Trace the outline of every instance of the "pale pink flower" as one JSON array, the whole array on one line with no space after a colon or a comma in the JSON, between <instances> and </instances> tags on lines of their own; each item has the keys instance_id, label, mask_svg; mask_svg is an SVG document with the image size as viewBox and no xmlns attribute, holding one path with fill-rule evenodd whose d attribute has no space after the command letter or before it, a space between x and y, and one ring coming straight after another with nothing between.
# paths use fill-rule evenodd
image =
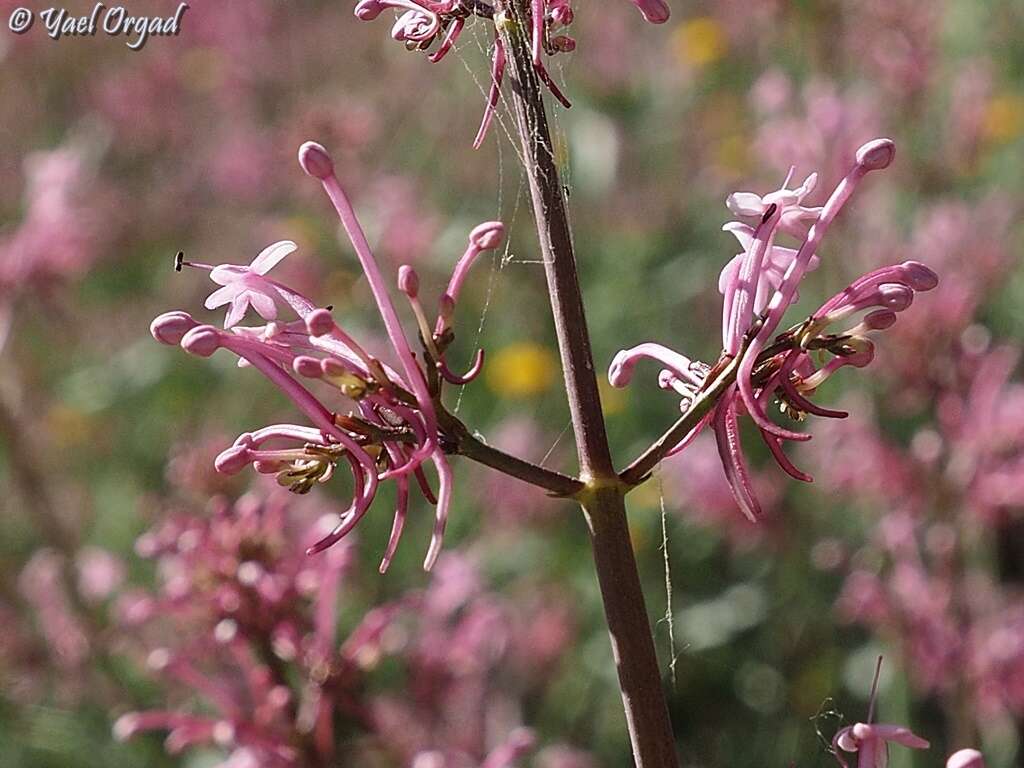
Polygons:
<instances>
[{"instance_id":1,"label":"pale pink flower","mask_svg":"<svg viewBox=\"0 0 1024 768\"><path fill-rule=\"evenodd\" d=\"M612 361L608 380L615 386L627 385L637 360L651 357L664 367L658 384L681 395L683 411L723 367L738 359L736 380L671 453L685 449L702 429L712 424L727 479L740 508L752 521L760 517L760 505L754 493L740 443L738 418L743 412L752 417L776 462L793 478L810 483L811 477L795 467L782 450L782 440L806 441L811 436L779 426L768 417L765 407L776 398L783 413L799 422L808 414L841 419L848 414L818 406L808 398L834 373L845 366L863 367L873 359L874 347L868 336L890 327L913 300L915 292L931 290L939 281L933 272L918 262L909 261L869 272L824 303L810 318L775 338L777 331L806 273L816 265L817 252L827 229L867 173L887 167L894 157L893 142L881 138L862 146L856 153L856 163L821 208L804 208L803 199L815 184L813 174L796 190L783 189L762 197L750 192L729 196L729 209L749 217L761 216L755 229L737 223L730 227L745 247L745 253L725 266L720 284L723 295L723 355L714 367L698 364L658 344L648 343L618 353ZM803 234L803 244L794 251L776 246L773 239L785 218L789 232ZM831 326L860 317L860 322L839 332L828 332ZM818 351L829 351L833 357L822 365ZM813 222L805 234L800 223L813 217Z\"/></svg>"},{"instance_id":2,"label":"pale pink flower","mask_svg":"<svg viewBox=\"0 0 1024 768\"><path fill-rule=\"evenodd\" d=\"M266 276L269 271L298 247L293 241L283 240L267 246L246 266L223 264L212 267L199 263L181 262L175 266L185 265L210 270L210 280L222 286L207 297L204 305L208 309L215 309L226 304L230 305L225 318L224 329L230 329L241 321L250 306L265 320L272 321L278 318L277 301L282 300L292 307L299 317L304 317L315 308L308 299Z\"/></svg>"},{"instance_id":3,"label":"pale pink flower","mask_svg":"<svg viewBox=\"0 0 1024 768\"><path fill-rule=\"evenodd\" d=\"M412 482L435 507L435 526L424 564L429 570L439 554L452 495L452 472L443 448L431 385L406 336L384 278L351 205L335 174L333 161L322 146L309 141L300 148L299 161L306 173L320 181L350 240L374 298L393 355L398 361L395 368L371 355L334 320L331 308L320 308L294 290L265 276L268 271L296 248L291 240L268 246L249 266L188 264L210 270L212 279L224 286L206 299L208 309L230 303L224 330L200 323L183 311L167 312L154 320L150 330L155 339L203 358L225 349L270 379L298 408L311 424L276 424L242 434L214 460L217 471L232 475L251 465L257 472L276 475L279 483L300 494L331 478L339 465L352 473L354 499L333 530L309 549L311 553L323 551L347 535L367 513L382 481L393 480L397 487L394 523L380 568L383 572L392 560L405 523ZM463 383L479 374L483 361L481 352L468 373L459 377L448 369L443 352L451 340L456 300L468 270L481 252L498 247L505 232L501 222L485 222L470 233L467 249L455 267L448 289L440 298L437 322L432 327L418 298L418 277L408 265L399 269L399 287L411 303L426 350L424 357L442 380ZM349 413L340 413L317 397L302 381L318 381L352 405ZM236 326L250 305L269 323L261 327ZM280 300L291 307L299 319L287 321L277 319ZM435 467L438 486L435 495L423 470L427 461Z\"/></svg>"}]
</instances>

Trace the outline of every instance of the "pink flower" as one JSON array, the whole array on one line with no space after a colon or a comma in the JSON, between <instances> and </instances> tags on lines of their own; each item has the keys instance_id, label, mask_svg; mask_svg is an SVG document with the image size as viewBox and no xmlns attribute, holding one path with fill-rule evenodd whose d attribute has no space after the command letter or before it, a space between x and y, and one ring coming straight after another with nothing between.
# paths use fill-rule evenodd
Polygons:
<instances>
[{"instance_id":1,"label":"pink flower","mask_svg":"<svg viewBox=\"0 0 1024 768\"><path fill-rule=\"evenodd\" d=\"M775 335L803 277L818 264L817 251L828 228L867 172L887 167L894 157L893 142L880 138L859 148L855 164L821 208L804 208L802 199L815 187L813 174L796 190L787 189L789 178L780 190L764 196L741 192L728 197L727 206L738 215L760 218L755 229L738 222L725 226L738 237L745 252L728 263L718 284L723 295L723 354L714 367L698 364L656 343L643 344L615 355L608 375L613 386L626 386L638 359L651 358L663 365L658 384L681 395L684 413L695 399L721 372L734 365L736 376L715 405L671 452L675 454L687 447L701 430L711 424L727 479L737 503L751 521L761 514L740 444L738 417L745 412L755 422L775 461L792 477L809 483L812 478L795 467L782 450L782 440L807 441L811 436L775 424L764 410L770 401L778 400L781 413L799 422L808 414L841 419L848 414L820 407L808 399L833 373L846 366L863 367L873 359L874 345L868 336L890 327L913 300L915 292L931 290L939 281L933 272L918 262L909 261L869 272L827 301L809 319L779 335ZM804 238L796 251L774 244L779 229ZM860 317L860 322L834 333L830 327ZM826 351L833 357L821 365L819 361ZM814 218L810 228L804 232L802 222Z\"/></svg>"},{"instance_id":2,"label":"pink flower","mask_svg":"<svg viewBox=\"0 0 1024 768\"><path fill-rule=\"evenodd\" d=\"M883 768L887 763L886 751L888 742L916 749L928 749L929 742L915 735L907 728L897 725L858 723L840 730L834 739L834 744L843 751L858 754L857 768ZM843 768L847 768L847 764L837 750L836 757Z\"/></svg>"},{"instance_id":3,"label":"pink flower","mask_svg":"<svg viewBox=\"0 0 1024 768\"><path fill-rule=\"evenodd\" d=\"M452 320L459 291L469 269L481 252L498 247L505 231L501 222L487 222L474 229L440 304L437 322L431 327L418 297L418 278L410 266L399 269L399 286L411 303L425 347L424 359L437 373L429 377L410 346L383 276L353 209L336 176L333 161L322 146L309 141L300 148L299 161L306 173L320 181L349 237L374 299L397 365L393 367L372 356L335 321L330 308L320 308L290 288L265 276L268 271L296 248L290 240L269 245L249 266L188 264L211 271L211 278L223 286L206 299L208 309L230 303L224 330L198 322L184 311L167 312L154 320L150 330L155 339L204 358L224 349L267 377L294 403L310 424L275 424L244 433L215 458L216 470L231 475L251 465L257 472L276 475L279 483L300 495L331 478L339 465L352 473L353 501L332 530L310 548L310 554L323 551L349 534L367 513L382 481L394 480L397 488L394 522L381 565L382 572L391 562L404 526L413 482L435 509L435 524L424 566L431 568L440 551L452 494L452 473L443 449L435 403L442 381L463 383L475 377L483 364L482 351L467 374L459 377L448 369L443 352L453 339ZM313 393L303 381L316 381L351 407L342 413ZM269 323L261 327L236 327L250 305ZM298 320L278 321L278 302L282 300L294 310ZM423 467L429 462L437 472L437 494L431 489Z\"/></svg>"},{"instance_id":4,"label":"pink flower","mask_svg":"<svg viewBox=\"0 0 1024 768\"><path fill-rule=\"evenodd\" d=\"M277 320L277 301L284 300L302 318L315 308L311 302L292 290L266 277L268 272L288 255L297 249L297 245L289 239L270 244L258 254L248 266L224 264L213 267L199 263L181 262L185 266L209 269L211 280L221 286L206 298L205 307L212 310L226 304L230 304L223 327L229 329L240 323L250 305L264 320Z\"/></svg>"},{"instance_id":5,"label":"pink flower","mask_svg":"<svg viewBox=\"0 0 1024 768\"><path fill-rule=\"evenodd\" d=\"M985 763L982 753L975 749L963 749L956 752L949 757L946 764L946 768L985 768Z\"/></svg>"},{"instance_id":6,"label":"pink flower","mask_svg":"<svg viewBox=\"0 0 1024 768\"><path fill-rule=\"evenodd\" d=\"M929 742L917 736L904 726L872 723L882 662L881 655L877 662L869 703L867 723L859 723L840 729L833 738L832 745L834 755L843 768L848 768L848 764L843 757L840 750L850 753L858 753L858 768L884 768L888 764L887 743L893 743L916 749L928 749Z\"/></svg>"},{"instance_id":7,"label":"pink flower","mask_svg":"<svg viewBox=\"0 0 1024 768\"><path fill-rule=\"evenodd\" d=\"M362 21L374 21L386 8L402 12L392 28L392 37L412 49L427 51L437 42L437 47L427 58L435 64L446 56L460 37L468 18L475 16L490 21L495 18L495 7L484 0L359 0L353 13ZM562 31L573 22L574 14L569 0L529 0L530 39L533 65L539 77L557 101L567 108L572 105L555 83L545 65L543 57L575 51L576 41ZM476 149L483 143L497 107L504 75L506 54L496 29L492 59L491 86L480 127L473 144ZM671 12L665 0L630 0L649 23L661 24L668 20Z\"/></svg>"}]
</instances>

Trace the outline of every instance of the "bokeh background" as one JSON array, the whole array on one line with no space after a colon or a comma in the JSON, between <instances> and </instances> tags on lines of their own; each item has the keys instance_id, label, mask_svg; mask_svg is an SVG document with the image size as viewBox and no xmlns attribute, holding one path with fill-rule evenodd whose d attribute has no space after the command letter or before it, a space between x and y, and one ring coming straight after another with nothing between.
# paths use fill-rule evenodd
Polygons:
<instances>
[{"instance_id":1,"label":"bokeh background","mask_svg":"<svg viewBox=\"0 0 1024 768\"><path fill-rule=\"evenodd\" d=\"M248 556L264 568L286 567L305 590L291 609L303 616L331 601L342 644L371 614L415 596L433 607L414 611L348 659L352 674L333 731L339 765L473 766L525 725L538 743L521 764L561 768L629 765L628 743L583 522L571 507L461 460L446 553L432 577L418 569L430 532L429 508L417 506L390 573L375 573L392 519L386 492L334 563L329 594L295 552L319 516L342 508L343 482L298 500L252 476L216 477L211 458L242 430L293 418L288 404L260 378L219 354L205 362L152 342L147 323L161 311L185 307L207 322L205 273L171 270L178 249L196 261L246 263L268 242L289 237L301 246L278 270L366 339L380 336L364 281L319 191L294 160L299 143L315 138L331 149L386 270L414 263L429 298L441 289L471 225L495 217L510 225L509 248L476 266L459 309L455 360L487 348L487 374L452 397L462 418L494 444L571 472L574 454L526 190L504 110L481 151L471 149L488 79L487 28L471 24L454 54L436 66L389 40L389 22L358 23L348 2L195 0L178 38L153 38L139 53L106 36L49 41L38 26L23 36L0 32L0 265L2 437L0 515L0 766L250 765L224 732L184 748L158 732L117 740L112 725L126 711L218 712L217 691L238 685L238 661L198 652L231 613L209 588L210 564L190 559L182 542L228 535L210 526L245 519L275 544ZM809 424L815 438L794 453L817 481L804 487L783 476L747 436L768 519L753 527L733 508L711 440L701 440L629 497L631 525L685 766L832 766L825 744L840 723L864 719L876 655L885 654L878 706L881 720L905 723L933 742L929 752L893 751L896 768L940 765L955 747L982 746L993 768L1019 765L1024 700L1024 397L1018 370L1024 327L1020 216L1024 175L1024 5L1012 0L731 0L674 2L669 24L650 27L622 0L586 0L576 5L577 51L551 65L575 105L553 110L597 359L604 366L617 349L652 339L707 361L720 350L718 272L735 251L723 199L732 190L776 190L789 167L821 173L815 201L825 198L862 141L884 134L898 143L897 163L871 179L831 233L794 319L868 269L912 257L930 265L943 280L884 334L873 366L829 381L821 401L852 411L844 422ZM624 464L676 417L678 402L658 389L651 369L628 391L604 391L615 456ZM304 701L310 664L269 626L267 661L295 701ZM130 10L172 13L173 2L132 3ZM201 668L167 661L198 653Z\"/></svg>"}]
</instances>

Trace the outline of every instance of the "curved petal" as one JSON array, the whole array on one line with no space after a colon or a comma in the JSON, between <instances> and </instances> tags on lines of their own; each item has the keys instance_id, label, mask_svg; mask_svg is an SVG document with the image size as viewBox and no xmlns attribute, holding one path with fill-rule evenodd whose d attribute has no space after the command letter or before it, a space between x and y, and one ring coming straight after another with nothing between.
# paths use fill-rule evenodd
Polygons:
<instances>
[{"instance_id":1,"label":"curved petal","mask_svg":"<svg viewBox=\"0 0 1024 768\"><path fill-rule=\"evenodd\" d=\"M238 324L243 318L249 305L245 292L233 300L225 317L224 328L229 329Z\"/></svg>"},{"instance_id":2,"label":"curved petal","mask_svg":"<svg viewBox=\"0 0 1024 768\"><path fill-rule=\"evenodd\" d=\"M760 196L752 192L735 192L726 197L726 206L734 215L741 216L748 216L752 217L763 215L765 208L765 204Z\"/></svg>"},{"instance_id":3,"label":"curved petal","mask_svg":"<svg viewBox=\"0 0 1024 768\"><path fill-rule=\"evenodd\" d=\"M206 298L204 305L206 309L212 310L231 302L242 292L237 285L228 284L216 290Z\"/></svg>"},{"instance_id":4,"label":"curved petal","mask_svg":"<svg viewBox=\"0 0 1024 768\"><path fill-rule=\"evenodd\" d=\"M282 240L268 246L259 253L248 267L255 273L261 275L265 274L289 254L297 250L297 246L295 242L288 240Z\"/></svg>"},{"instance_id":5,"label":"curved petal","mask_svg":"<svg viewBox=\"0 0 1024 768\"><path fill-rule=\"evenodd\" d=\"M223 264L215 267L211 270L210 276L212 281L220 285L229 285L251 273L248 267L230 264Z\"/></svg>"},{"instance_id":6,"label":"curved petal","mask_svg":"<svg viewBox=\"0 0 1024 768\"><path fill-rule=\"evenodd\" d=\"M244 297L248 302L262 318L269 321L276 320L278 315L277 311L277 307L272 297L262 292L254 290L249 290L245 292Z\"/></svg>"},{"instance_id":7,"label":"curved petal","mask_svg":"<svg viewBox=\"0 0 1024 768\"><path fill-rule=\"evenodd\" d=\"M887 724L873 724L872 728L876 736L887 741L900 744L909 748L922 749L927 749L931 745L928 741L916 735L904 726Z\"/></svg>"}]
</instances>

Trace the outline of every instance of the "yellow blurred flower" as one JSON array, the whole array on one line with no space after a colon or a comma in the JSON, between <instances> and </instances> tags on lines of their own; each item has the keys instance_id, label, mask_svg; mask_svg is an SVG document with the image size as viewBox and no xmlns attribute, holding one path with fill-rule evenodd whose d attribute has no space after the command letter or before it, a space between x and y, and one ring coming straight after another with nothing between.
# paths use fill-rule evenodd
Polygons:
<instances>
[{"instance_id":1,"label":"yellow blurred flower","mask_svg":"<svg viewBox=\"0 0 1024 768\"><path fill-rule=\"evenodd\" d=\"M63 404L59 404L51 407L46 413L45 422L47 430L56 445L63 448L75 447L83 444L92 438L93 432L93 421L88 415L79 410Z\"/></svg>"},{"instance_id":2,"label":"yellow blurred flower","mask_svg":"<svg viewBox=\"0 0 1024 768\"><path fill-rule=\"evenodd\" d=\"M557 361L553 353L548 349L539 345L522 341L500 349L485 365L488 386L497 394L504 397L527 397L542 393L550 387L558 373Z\"/></svg>"},{"instance_id":3,"label":"yellow blurred flower","mask_svg":"<svg viewBox=\"0 0 1024 768\"><path fill-rule=\"evenodd\" d=\"M987 108L983 128L985 136L990 140L997 142L1008 142L1024 134L1024 95L1013 93L1006 93L995 97L991 100Z\"/></svg>"},{"instance_id":4,"label":"yellow blurred flower","mask_svg":"<svg viewBox=\"0 0 1024 768\"><path fill-rule=\"evenodd\" d=\"M606 416L614 415L623 412L627 404L627 397L626 393L623 389L612 387L605 376L601 376L598 381L599 389L602 405L602 409Z\"/></svg>"},{"instance_id":5,"label":"yellow blurred flower","mask_svg":"<svg viewBox=\"0 0 1024 768\"><path fill-rule=\"evenodd\" d=\"M709 65L719 60L725 55L728 45L724 30L712 17L698 17L683 23L676 28L673 34L672 45L676 57L682 64L697 67Z\"/></svg>"}]
</instances>

